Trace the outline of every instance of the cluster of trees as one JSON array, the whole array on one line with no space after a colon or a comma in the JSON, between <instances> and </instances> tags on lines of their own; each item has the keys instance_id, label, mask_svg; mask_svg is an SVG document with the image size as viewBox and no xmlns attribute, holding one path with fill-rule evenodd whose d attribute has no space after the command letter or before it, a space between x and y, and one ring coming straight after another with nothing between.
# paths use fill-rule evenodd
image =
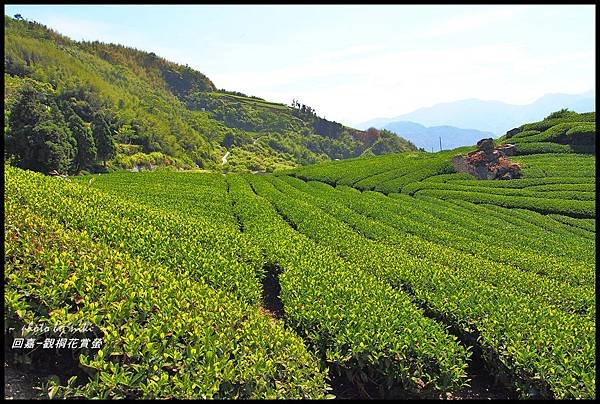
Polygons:
<instances>
[{"instance_id":1,"label":"cluster of trees","mask_svg":"<svg viewBox=\"0 0 600 404\"><path fill-rule=\"evenodd\" d=\"M295 111L295 115L297 116L301 116L305 117L307 116L316 117L316 110L311 107L307 105L303 104L301 104L298 100L294 99L293 98L291 106Z\"/></svg>"},{"instance_id":2,"label":"cluster of trees","mask_svg":"<svg viewBox=\"0 0 600 404\"><path fill-rule=\"evenodd\" d=\"M93 106L95 100L86 98L84 93L66 92L58 93L49 85L25 78L8 116L8 125L5 130L5 153L7 158L12 158L19 167L47 173L55 171L62 173L76 173L82 170L95 170L101 161L106 166L106 161L115 157L116 149L111 133L112 117L104 111Z\"/></svg>"},{"instance_id":3,"label":"cluster of trees","mask_svg":"<svg viewBox=\"0 0 600 404\"><path fill-rule=\"evenodd\" d=\"M213 119L206 119L187 109L169 89L180 85L191 90L210 84L198 71L197 80L188 78L188 68L167 62L150 54L117 45L108 45L97 42L87 43L76 42L57 34L40 24L12 19L5 16L5 79L14 80L28 78L51 85L58 93L81 90L89 92L102 101L103 111L116 118L119 130L113 133L115 142L141 145L143 154L158 152L171 157L173 161L183 161L186 165L210 168L220 163L220 150L207 140L207 135L221 131L222 124ZM181 72L181 79L166 82L164 69ZM118 162L114 158L106 163L109 169L119 167ZM5 117L9 108L5 102Z\"/></svg>"},{"instance_id":4,"label":"cluster of trees","mask_svg":"<svg viewBox=\"0 0 600 404\"><path fill-rule=\"evenodd\" d=\"M110 44L97 41L81 41L77 46L113 64L125 66L137 75L162 87L183 101L187 95L196 92L215 91L216 87L209 78L200 72L194 70L187 65L180 65L169 61L157 55L153 52L147 52L117 44Z\"/></svg>"},{"instance_id":5,"label":"cluster of trees","mask_svg":"<svg viewBox=\"0 0 600 404\"><path fill-rule=\"evenodd\" d=\"M318 135L328 137L334 139L340 139L346 132L343 125L337 122L327 120L318 116L316 113L315 109L307 105L301 103L295 99L293 99L292 103L293 115L305 121L310 123L313 129Z\"/></svg>"},{"instance_id":6,"label":"cluster of trees","mask_svg":"<svg viewBox=\"0 0 600 404\"><path fill-rule=\"evenodd\" d=\"M280 113L276 113L264 108L259 108L253 107L247 104L237 103L223 103L211 110L212 116L216 119L222 122L229 127L237 128L245 131L254 132L270 130L280 132L290 128L292 123L288 116Z\"/></svg>"}]
</instances>

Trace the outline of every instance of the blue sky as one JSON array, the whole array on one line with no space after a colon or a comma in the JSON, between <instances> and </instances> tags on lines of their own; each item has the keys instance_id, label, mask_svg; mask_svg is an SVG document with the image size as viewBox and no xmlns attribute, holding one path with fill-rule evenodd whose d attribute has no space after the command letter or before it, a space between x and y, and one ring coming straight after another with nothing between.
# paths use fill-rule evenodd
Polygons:
<instances>
[{"instance_id":1,"label":"blue sky","mask_svg":"<svg viewBox=\"0 0 600 404\"><path fill-rule=\"evenodd\" d=\"M218 87L289 104L295 98L315 108L319 115L350 125L377 117L395 116L438 103L470 98L477 98L519 104L529 103L547 93L580 93L595 88L595 10L593 5L568 6L564 5L331 5L327 6L207 5L183 6L31 6L5 5L5 14L12 16L19 12L25 19L38 21L76 40L97 40L122 44L153 52L175 62L187 64L209 76Z\"/></svg>"}]
</instances>

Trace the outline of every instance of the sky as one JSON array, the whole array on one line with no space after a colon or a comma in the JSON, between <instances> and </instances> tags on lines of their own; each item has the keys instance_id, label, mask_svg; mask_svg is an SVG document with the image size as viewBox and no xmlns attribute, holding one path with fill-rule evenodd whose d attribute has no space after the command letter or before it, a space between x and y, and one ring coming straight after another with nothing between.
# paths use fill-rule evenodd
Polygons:
<instances>
[{"instance_id":1,"label":"sky","mask_svg":"<svg viewBox=\"0 0 600 404\"><path fill-rule=\"evenodd\" d=\"M239 92L290 105L294 98L314 108L318 115L349 125L380 117L392 117L439 103L472 98L501 101L513 104L527 104L548 93L582 93L595 88L595 5L251 5L225 5L79 6L5 5L5 15L21 14L25 19L37 21L75 40L96 40L121 44L154 53L174 62L185 64L207 75L218 88Z\"/></svg>"}]
</instances>

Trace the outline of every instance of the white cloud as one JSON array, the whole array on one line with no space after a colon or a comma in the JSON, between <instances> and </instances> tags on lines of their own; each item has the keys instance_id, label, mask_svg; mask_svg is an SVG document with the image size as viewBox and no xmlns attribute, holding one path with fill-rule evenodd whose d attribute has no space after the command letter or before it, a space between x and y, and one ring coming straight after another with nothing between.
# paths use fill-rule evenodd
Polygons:
<instances>
[{"instance_id":1,"label":"white cloud","mask_svg":"<svg viewBox=\"0 0 600 404\"><path fill-rule=\"evenodd\" d=\"M206 33L203 38L195 38L203 47L202 53L194 52L194 43L181 42L170 46L159 41L151 42L128 29L92 19L70 19L56 15L43 22L71 38L116 42L153 52L170 60L191 66L208 75L218 87L234 90L289 104L294 97L312 106L328 118L349 124L380 116L396 116L426 105L466 98L494 99L512 103L528 103L548 92L570 92L585 91L595 83L595 51L559 49L551 55L539 47L528 49L525 42L491 44L484 46L466 46L464 39L451 48L434 49L442 44L434 39L460 33L476 36L499 26L506 27L526 10L535 11L535 7L513 5L496 7L473 7L469 12L436 22L430 20L421 29L403 33L396 38L370 44L357 41L351 47L329 50L324 46L315 46L316 54L307 48L296 49L288 55L277 54L279 43L255 42L251 44L226 40L217 34Z\"/></svg>"},{"instance_id":2,"label":"white cloud","mask_svg":"<svg viewBox=\"0 0 600 404\"><path fill-rule=\"evenodd\" d=\"M576 82L583 89L589 88L590 73L593 81L594 52L576 52L555 57L542 57L530 54L514 44L496 44L491 46L430 50L372 53L365 57L360 49L338 57L261 72L246 72L223 74L215 74L214 80L226 88L231 88L277 101L288 103L294 98L298 98L329 118L345 123L355 123L378 116L393 116L412 111L421 106L456 100L459 93L462 98L494 99L514 103L526 103L548 92L553 88L568 92ZM574 69L579 69L580 77L573 79ZM346 75L347 80L338 80L341 74Z\"/></svg>"}]
</instances>

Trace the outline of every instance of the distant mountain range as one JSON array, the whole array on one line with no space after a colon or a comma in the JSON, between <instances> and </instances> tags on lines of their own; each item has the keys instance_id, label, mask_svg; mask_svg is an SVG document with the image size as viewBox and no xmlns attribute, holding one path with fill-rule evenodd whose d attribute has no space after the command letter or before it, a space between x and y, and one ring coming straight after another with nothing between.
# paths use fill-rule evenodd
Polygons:
<instances>
[{"instance_id":1,"label":"distant mountain range","mask_svg":"<svg viewBox=\"0 0 600 404\"><path fill-rule=\"evenodd\" d=\"M448 150L467 145L473 145L480 139L485 138L494 137L494 133L470 129L464 129L446 125L429 127L414 122L406 121L400 121L387 124L382 127L395 133L403 138L408 140L420 148L430 151L440 151L440 138L441 140L441 149Z\"/></svg>"},{"instance_id":2,"label":"distant mountain range","mask_svg":"<svg viewBox=\"0 0 600 404\"><path fill-rule=\"evenodd\" d=\"M497 137L503 135L507 131L524 123L538 121L555 111L565 108L578 112L586 112L595 111L595 92L591 90L581 94L547 94L530 104L524 105L517 105L496 101L488 101L476 99L469 99L437 104L431 107L421 108L409 113L390 118L378 118L354 125L360 129L366 129L370 127L383 128L395 122L408 121L426 126L434 126L447 125L459 128L473 128L480 131L493 133Z\"/></svg>"}]
</instances>

